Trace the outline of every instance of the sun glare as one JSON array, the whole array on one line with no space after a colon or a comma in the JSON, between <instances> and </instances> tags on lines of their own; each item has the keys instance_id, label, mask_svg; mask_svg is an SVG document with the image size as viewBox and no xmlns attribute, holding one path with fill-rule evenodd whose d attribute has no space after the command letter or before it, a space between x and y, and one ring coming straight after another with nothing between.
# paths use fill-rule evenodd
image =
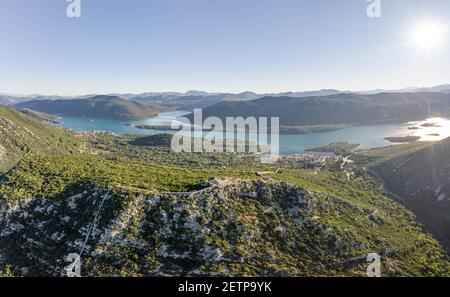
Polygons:
<instances>
[{"instance_id":1,"label":"sun glare","mask_svg":"<svg viewBox=\"0 0 450 297\"><path fill-rule=\"evenodd\" d=\"M447 38L449 33L449 26L444 23L435 22L431 21L425 21L416 25L413 31L412 36L412 41L417 48L424 50L433 50L439 48Z\"/></svg>"}]
</instances>

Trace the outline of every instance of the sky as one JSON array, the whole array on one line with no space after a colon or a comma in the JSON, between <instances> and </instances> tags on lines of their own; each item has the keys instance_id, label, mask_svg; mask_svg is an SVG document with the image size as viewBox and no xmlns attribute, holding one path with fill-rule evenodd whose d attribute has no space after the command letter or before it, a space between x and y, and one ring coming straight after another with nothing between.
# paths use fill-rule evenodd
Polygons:
<instances>
[{"instance_id":1,"label":"sky","mask_svg":"<svg viewBox=\"0 0 450 297\"><path fill-rule=\"evenodd\" d=\"M81 18L68 18L65 10L70 3L65 0L0 0L0 93L77 95L99 93L130 93L199 90L214 92L235 92L250 91L265 93L327 89L353 90L394 89L412 86L420 87L450 83L450 40L448 31L438 37L439 44L425 50L411 41L419 24L430 21L441 24L448 24L450 17L450 0L381 0L381 18L369 18L366 11L369 4L366 0L118 0L81 0Z\"/></svg>"}]
</instances>

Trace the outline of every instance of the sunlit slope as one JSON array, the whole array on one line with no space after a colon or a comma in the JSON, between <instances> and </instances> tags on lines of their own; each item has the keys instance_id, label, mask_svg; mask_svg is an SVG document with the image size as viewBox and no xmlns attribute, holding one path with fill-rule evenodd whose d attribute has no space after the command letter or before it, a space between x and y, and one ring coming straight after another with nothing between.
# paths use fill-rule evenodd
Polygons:
<instances>
[{"instance_id":1,"label":"sunlit slope","mask_svg":"<svg viewBox=\"0 0 450 297\"><path fill-rule=\"evenodd\" d=\"M108 118L112 117L129 119L138 118L148 118L156 116L157 114L154 110L144 104L130 100L126 100L122 98L115 96L100 95L94 97L83 99L53 100L35 100L19 103L15 105L16 108L21 109L25 108L54 115L91 117L98 118L104 117Z\"/></svg>"},{"instance_id":2,"label":"sunlit slope","mask_svg":"<svg viewBox=\"0 0 450 297\"><path fill-rule=\"evenodd\" d=\"M0 105L0 171L3 171L11 167L26 154L32 152L75 152L79 147L77 139L70 133L62 129L46 125L22 113L2 105Z\"/></svg>"}]
</instances>

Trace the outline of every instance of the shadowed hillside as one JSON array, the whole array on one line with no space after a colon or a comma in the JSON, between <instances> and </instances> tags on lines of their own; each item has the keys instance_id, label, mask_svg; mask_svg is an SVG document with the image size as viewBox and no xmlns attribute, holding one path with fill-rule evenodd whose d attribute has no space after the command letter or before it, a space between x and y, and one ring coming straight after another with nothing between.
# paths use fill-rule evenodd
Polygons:
<instances>
[{"instance_id":1,"label":"shadowed hillside","mask_svg":"<svg viewBox=\"0 0 450 297\"><path fill-rule=\"evenodd\" d=\"M413 211L429 230L433 232L446 247L450 252L450 138L432 145L426 145L421 149L385 160L374 167L374 170L383 180L387 189L397 195L408 208Z\"/></svg>"},{"instance_id":2,"label":"shadowed hillside","mask_svg":"<svg viewBox=\"0 0 450 297\"><path fill-rule=\"evenodd\" d=\"M305 126L351 124L371 124L425 119L431 116L450 115L450 94L440 93L384 93L372 95L363 95L347 93L327 96L302 98L282 97L266 97L252 101L238 102L223 102L209 107L203 110L203 117L216 116L221 118L241 116L246 117L280 117L280 126Z\"/></svg>"}]
</instances>

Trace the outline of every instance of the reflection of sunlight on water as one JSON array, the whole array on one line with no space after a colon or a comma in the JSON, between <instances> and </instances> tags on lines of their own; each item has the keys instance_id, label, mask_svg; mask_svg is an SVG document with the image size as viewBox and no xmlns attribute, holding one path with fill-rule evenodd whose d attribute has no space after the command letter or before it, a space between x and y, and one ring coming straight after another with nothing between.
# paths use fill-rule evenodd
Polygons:
<instances>
[{"instance_id":1,"label":"reflection of sunlight on water","mask_svg":"<svg viewBox=\"0 0 450 297\"><path fill-rule=\"evenodd\" d=\"M281 154L285 154L303 153L306 149L310 148L323 146L333 142L346 141L352 143L360 144L359 148L366 149L398 144L387 141L385 137L417 136L421 137L420 141L438 141L450 136L450 118L431 118L423 121L417 121L402 123L395 123L383 125L359 126L348 127L340 130L317 133L293 135L279 135L280 150ZM171 126L172 122L179 123L179 118L189 112L176 111L170 112L160 113L158 117L144 120L131 121L127 121L115 119L105 119L99 118L93 119L81 117L64 117L60 119L59 125L79 131L85 131L100 130L113 132L119 134L133 134L152 135L162 133L175 133L176 131L149 129L139 129L134 126L143 124L152 125ZM224 138L233 139L235 134L229 131L225 133L210 131L204 131L205 138ZM237 132L235 137L239 140L246 139L246 134L242 132ZM181 132L182 135L191 136L190 128L189 131ZM251 137L247 136L250 139L255 139L255 133L251 132ZM270 144L270 132L267 140ZM423 127L424 124L428 124L428 127Z\"/></svg>"},{"instance_id":2,"label":"reflection of sunlight on water","mask_svg":"<svg viewBox=\"0 0 450 297\"><path fill-rule=\"evenodd\" d=\"M410 135L415 136L419 136L421 137L420 141L438 141L450 137L450 119L440 118L430 118L424 121L412 122L410 123L410 127L416 127L416 130L410 130Z\"/></svg>"}]
</instances>

